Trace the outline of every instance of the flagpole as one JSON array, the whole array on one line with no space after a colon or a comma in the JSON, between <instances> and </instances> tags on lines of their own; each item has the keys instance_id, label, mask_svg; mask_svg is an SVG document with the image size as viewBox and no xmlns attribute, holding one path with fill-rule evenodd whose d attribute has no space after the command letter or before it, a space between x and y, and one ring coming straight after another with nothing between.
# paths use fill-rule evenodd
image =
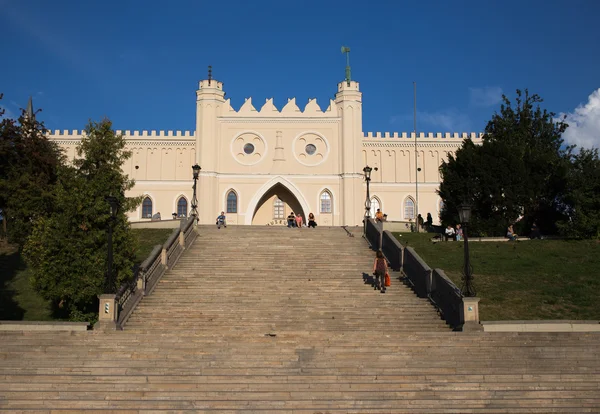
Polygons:
<instances>
[{"instance_id":1,"label":"flagpole","mask_svg":"<svg viewBox=\"0 0 600 414\"><path fill-rule=\"evenodd\" d=\"M415 226L416 232L420 232L419 226L420 224L418 218L418 207L419 203L418 192L418 170L419 172L418 163L418 158L417 135L417 124L416 101L416 82L413 82L414 90L414 132L415 138L414 136L415 150Z\"/></svg>"}]
</instances>

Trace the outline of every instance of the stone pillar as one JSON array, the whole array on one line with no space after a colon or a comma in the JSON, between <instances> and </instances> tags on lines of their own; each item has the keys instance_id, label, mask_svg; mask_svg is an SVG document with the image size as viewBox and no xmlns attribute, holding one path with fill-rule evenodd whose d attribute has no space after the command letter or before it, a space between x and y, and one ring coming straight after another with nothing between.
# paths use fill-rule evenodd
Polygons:
<instances>
[{"instance_id":1,"label":"stone pillar","mask_svg":"<svg viewBox=\"0 0 600 414\"><path fill-rule=\"evenodd\" d=\"M118 310L117 303L115 294L103 294L99 296L99 317L98 321L94 326L95 330L117 330Z\"/></svg>"},{"instance_id":2,"label":"stone pillar","mask_svg":"<svg viewBox=\"0 0 600 414\"><path fill-rule=\"evenodd\" d=\"M182 246L185 250L185 235L183 231L180 231L179 236L179 242L180 246Z\"/></svg>"},{"instance_id":3,"label":"stone pillar","mask_svg":"<svg viewBox=\"0 0 600 414\"><path fill-rule=\"evenodd\" d=\"M141 295L145 295L146 283L145 277L145 273L141 273L136 282L137 284L137 290L138 290L143 294Z\"/></svg>"},{"instance_id":4,"label":"stone pillar","mask_svg":"<svg viewBox=\"0 0 600 414\"><path fill-rule=\"evenodd\" d=\"M161 252L161 264L167 268L168 268L168 264L167 249L165 249L164 246Z\"/></svg>"},{"instance_id":5,"label":"stone pillar","mask_svg":"<svg viewBox=\"0 0 600 414\"><path fill-rule=\"evenodd\" d=\"M462 332L473 331L483 331L483 328L480 324L478 304L481 298L475 297L463 297L463 306L461 316L461 320L464 321Z\"/></svg>"}]
</instances>

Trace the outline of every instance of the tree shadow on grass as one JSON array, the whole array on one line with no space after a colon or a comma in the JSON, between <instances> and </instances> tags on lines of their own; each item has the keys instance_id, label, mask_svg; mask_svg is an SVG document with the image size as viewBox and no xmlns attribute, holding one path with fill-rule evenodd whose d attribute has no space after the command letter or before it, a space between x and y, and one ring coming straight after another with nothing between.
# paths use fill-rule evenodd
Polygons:
<instances>
[{"instance_id":1,"label":"tree shadow on grass","mask_svg":"<svg viewBox=\"0 0 600 414\"><path fill-rule=\"evenodd\" d=\"M4 242L0 240L0 320L23 320L25 310L21 308L15 298L17 293L14 289L11 284L18 272L23 270L27 267L17 249L8 248Z\"/></svg>"}]
</instances>

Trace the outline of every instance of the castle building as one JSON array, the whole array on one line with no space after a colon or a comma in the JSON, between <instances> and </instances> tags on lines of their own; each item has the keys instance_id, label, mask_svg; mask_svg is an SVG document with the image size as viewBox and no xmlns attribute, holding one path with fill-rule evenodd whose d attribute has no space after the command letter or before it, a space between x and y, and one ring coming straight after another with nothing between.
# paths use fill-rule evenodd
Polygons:
<instances>
[{"instance_id":1,"label":"castle building","mask_svg":"<svg viewBox=\"0 0 600 414\"><path fill-rule=\"evenodd\" d=\"M272 99L267 99L258 110L250 98L236 111L225 97L223 83L210 77L200 82L196 95L196 131L116 131L123 133L132 156L123 166L124 172L137 182L128 196L143 195L143 201L137 210L128 213L131 221L150 220L153 214L160 212L164 221L175 212L179 218L190 214L192 195L192 165L198 163L201 167L197 188L199 224L214 224L216 215L225 210L229 225L285 225L289 212L301 213L304 218L313 213L319 225L360 225L365 214L366 190L363 168L368 165L374 169L370 180L371 217L378 207L388 215L388 221L407 222L415 217L418 190L418 211L424 218L430 212L436 224L443 203L436 191L440 182L439 166L448 156L459 148L464 138L480 139L480 135L472 133L420 133L416 139L414 133L364 133L362 126L362 94L359 89L359 83L348 78L337 85L337 92L324 111L313 98L301 110L293 97L279 111ZM56 131L48 135L60 145L72 160L84 131Z\"/></svg>"}]
</instances>

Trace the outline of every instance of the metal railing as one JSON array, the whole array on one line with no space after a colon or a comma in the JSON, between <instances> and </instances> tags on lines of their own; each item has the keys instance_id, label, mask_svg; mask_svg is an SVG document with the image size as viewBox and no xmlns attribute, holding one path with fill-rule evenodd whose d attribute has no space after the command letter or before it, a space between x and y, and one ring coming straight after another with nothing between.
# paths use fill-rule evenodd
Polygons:
<instances>
[{"instance_id":1,"label":"metal railing","mask_svg":"<svg viewBox=\"0 0 600 414\"><path fill-rule=\"evenodd\" d=\"M399 241L395 238L391 232L387 230L383 232L382 241L382 251L387 260L390 264L391 268L396 271L402 270L403 266L403 256L404 250L402 246Z\"/></svg>"},{"instance_id":2,"label":"metal railing","mask_svg":"<svg viewBox=\"0 0 600 414\"><path fill-rule=\"evenodd\" d=\"M366 238L368 242L373 250L378 250L379 246L381 230L380 226L376 223L374 219L369 218L369 219L365 218L366 222Z\"/></svg>"},{"instance_id":3,"label":"metal railing","mask_svg":"<svg viewBox=\"0 0 600 414\"><path fill-rule=\"evenodd\" d=\"M404 275L404 281L411 287L418 297L428 298L446 322L454 329L460 329L464 323L463 305L463 296L461 291L445 274L443 270L439 269L432 270L422 258L410 247L403 246L390 231L381 232L381 228L373 219L369 219L366 224L366 239L373 249L378 249L380 244L383 253L393 270L400 270Z\"/></svg>"},{"instance_id":4,"label":"metal railing","mask_svg":"<svg viewBox=\"0 0 600 414\"><path fill-rule=\"evenodd\" d=\"M445 274L443 270L439 269L434 269L432 276L432 285L430 295L430 300L438 310L443 318L451 327L456 328L460 327L464 322L461 317L461 311L463 307L463 297L460 290Z\"/></svg>"},{"instance_id":5,"label":"metal railing","mask_svg":"<svg viewBox=\"0 0 600 414\"><path fill-rule=\"evenodd\" d=\"M431 290L431 276L432 270L411 247L404 247L403 270L406 277L409 281L418 297L427 298Z\"/></svg>"},{"instance_id":6,"label":"metal railing","mask_svg":"<svg viewBox=\"0 0 600 414\"><path fill-rule=\"evenodd\" d=\"M114 298L116 307L115 324L117 329L123 329L138 303L141 301L144 296L151 294L160 279L167 269L174 266L185 249L189 248L197 236L193 219L189 219L182 229L175 229L166 242L162 245L156 245L151 253L141 265L135 269L134 278L130 281L123 283Z\"/></svg>"}]
</instances>

